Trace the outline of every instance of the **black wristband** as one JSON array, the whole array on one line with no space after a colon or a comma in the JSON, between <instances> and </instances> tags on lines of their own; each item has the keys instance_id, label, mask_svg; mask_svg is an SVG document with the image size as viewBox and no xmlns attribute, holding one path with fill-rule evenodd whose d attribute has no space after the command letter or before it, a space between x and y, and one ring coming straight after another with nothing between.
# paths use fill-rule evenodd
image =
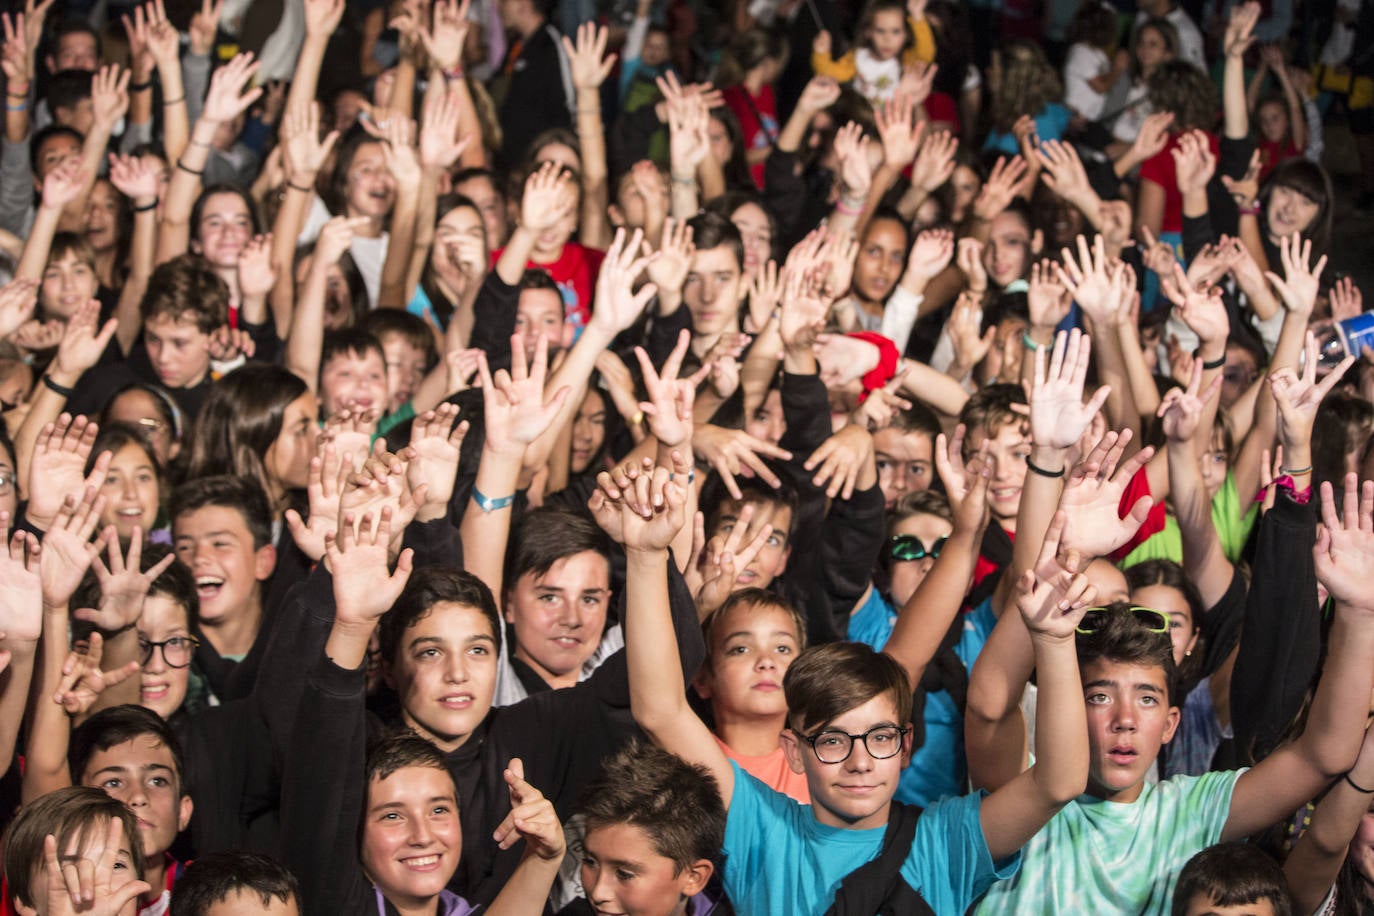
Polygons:
<instances>
[{"instance_id":1,"label":"black wristband","mask_svg":"<svg viewBox=\"0 0 1374 916\"><path fill-rule=\"evenodd\" d=\"M289 181L287 183L287 187L306 193L314 193L314 187L298 185Z\"/></svg>"},{"instance_id":2,"label":"black wristband","mask_svg":"<svg viewBox=\"0 0 1374 916\"><path fill-rule=\"evenodd\" d=\"M136 206L132 209L134 213L140 213L152 211L157 209L158 204L157 200L151 204L140 206Z\"/></svg>"},{"instance_id":3,"label":"black wristband","mask_svg":"<svg viewBox=\"0 0 1374 916\"><path fill-rule=\"evenodd\" d=\"M176 164L176 168L198 177L203 177L204 173L203 169L199 170L193 169L187 166L179 159Z\"/></svg>"},{"instance_id":4,"label":"black wristband","mask_svg":"<svg viewBox=\"0 0 1374 916\"><path fill-rule=\"evenodd\" d=\"M1035 464L1027 456L1026 461L1028 470L1040 476L1052 479L1057 479L1065 477L1065 469L1061 467L1058 471L1051 471L1040 467Z\"/></svg>"},{"instance_id":5,"label":"black wristband","mask_svg":"<svg viewBox=\"0 0 1374 916\"><path fill-rule=\"evenodd\" d=\"M1374 789L1367 789L1360 786L1353 781L1350 776L1349 771L1347 771L1342 778L1353 788L1362 794L1369 794L1374 795Z\"/></svg>"},{"instance_id":6,"label":"black wristband","mask_svg":"<svg viewBox=\"0 0 1374 916\"><path fill-rule=\"evenodd\" d=\"M1204 371L1214 371L1223 368L1225 364L1225 357L1224 355L1216 360L1203 362L1202 367Z\"/></svg>"},{"instance_id":7,"label":"black wristband","mask_svg":"<svg viewBox=\"0 0 1374 916\"><path fill-rule=\"evenodd\" d=\"M41 378L43 384L52 391L66 398L70 398L74 393L75 389L73 388L61 385L53 380L50 375L45 373Z\"/></svg>"},{"instance_id":8,"label":"black wristband","mask_svg":"<svg viewBox=\"0 0 1374 916\"><path fill-rule=\"evenodd\" d=\"M127 88L129 92L139 92L151 90L154 82L150 79L139 83L131 83Z\"/></svg>"}]
</instances>

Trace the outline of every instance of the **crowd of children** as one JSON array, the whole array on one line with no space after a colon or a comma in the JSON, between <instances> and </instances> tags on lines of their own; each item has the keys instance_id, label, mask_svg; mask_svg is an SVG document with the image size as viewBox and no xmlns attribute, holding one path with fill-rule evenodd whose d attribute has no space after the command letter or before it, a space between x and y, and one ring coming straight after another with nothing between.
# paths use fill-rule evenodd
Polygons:
<instances>
[{"instance_id":1,"label":"crowd of children","mask_svg":"<svg viewBox=\"0 0 1374 916\"><path fill-rule=\"evenodd\" d=\"M726 916L730 914L1374 914L1374 357L1362 298L1332 228L1337 193L1323 161L1328 126L1349 138L1362 165L1351 202L1374 206L1374 2L855 0L594 3L589 0L9 0L0 4L5 115L0 143L0 912L46 916L465 916Z\"/></svg>"}]
</instances>

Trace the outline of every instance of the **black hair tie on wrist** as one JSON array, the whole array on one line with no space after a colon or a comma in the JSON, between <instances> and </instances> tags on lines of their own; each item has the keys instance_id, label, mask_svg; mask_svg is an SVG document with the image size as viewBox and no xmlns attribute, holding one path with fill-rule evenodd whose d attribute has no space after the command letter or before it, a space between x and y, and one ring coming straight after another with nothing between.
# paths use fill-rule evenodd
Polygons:
<instances>
[{"instance_id":1,"label":"black hair tie on wrist","mask_svg":"<svg viewBox=\"0 0 1374 916\"><path fill-rule=\"evenodd\" d=\"M1056 471L1051 471L1038 466L1027 457L1026 462L1028 470L1040 476L1052 479L1058 479L1065 477L1065 468L1061 468Z\"/></svg>"},{"instance_id":2,"label":"black hair tie on wrist","mask_svg":"<svg viewBox=\"0 0 1374 916\"><path fill-rule=\"evenodd\" d=\"M1369 794L1374 795L1374 789L1367 789L1360 786L1353 781L1350 776L1349 771L1343 774L1343 779L1353 788L1361 794Z\"/></svg>"}]
</instances>

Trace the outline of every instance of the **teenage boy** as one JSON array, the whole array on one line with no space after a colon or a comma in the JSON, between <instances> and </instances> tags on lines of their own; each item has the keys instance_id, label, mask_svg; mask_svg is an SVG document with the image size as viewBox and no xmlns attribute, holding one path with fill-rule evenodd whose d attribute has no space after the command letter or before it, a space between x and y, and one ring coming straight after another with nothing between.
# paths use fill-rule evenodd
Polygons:
<instances>
[{"instance_id":1,"label":"teenage boy","mask_svg":"<svg viewBox=\"0 0 1374 916\"><path fill-rule=\"evenodd\" d=\"M686 245L672 245L678 234L665 229L664 242L654 274L658 289L658 310L645 346L654 365L661 365L677 341L679 332L685 328L692 331L691 351L698 360L709 352L723 334L740 331L739 312L748 289L744 275L744 244L739 231L727 218L704 211L687 222Z\"/></svg>"},{"instance_id":2,"label":"teenage boy","mask_svg":"<svg viewBox=\"0 0 1374 916\"><path fill-rule=\"evenodd\" d=\"M979 913L1033 912L1168 913L1179 869L1196 852L1215 843L1242 839L1287 816L1325 789L1354 763L1361 743L1374 671L1374 607L1367 587L1374 570L1374 481L1360 485L1353 473L1345 481L1344 513L1338 517L1330 484L1322 485L1322 523L1315 553L1317 575L1337 604L1327 660L1302 734L1248 770L1175 777L1152 785L1147 779L1162 746L1172 740L1180 720L1172 645L1165 623L1120 604L1095 613L1078 643L1083 695L1089 711L1090 774L1087 793L1070 803L1028 844L1023 872L994 886L979 908ZM979 660L972 678L1002 677ZM1041 693L1039 722L1048 709Z\"/></svg>"},{"instance_id":3,"label":"teenage boy","mask_svg":"<svg viewBox=\"0 0 1374 916\"><path fill-rule=\"evenodd\" d=\"M1015 874L1019 848L1080 790L1087 776L1087 734L1073 651L1073 631L1093 593L1083 577L1067 574L1053 562L1057 540L1048 545L1039 567L1052 582L1028 575L1021 585L1017 606L1032 632L1043 691L1050 692L1037 736L1035 767L996 793L944 800L919 813L891 803L911 750L911 687L902 664L857 643L835 643L808 649L789 668L783 684L790 712L781 740L791 768L806 775L812 804L808 808L769 789L730 761L676 687L672 629L668 620L668 546L683 522L683 490L660 469L652 497L647 482L636 492L637 512L602 493L592 502L601 523L618 534L627 549L627 651L634 718L658 745L714 774L727 809L724 884L739 913L823 913L835 902L840 912L872 913L887 905L900 912L962 913L995 878ZM886 842L890 819L900 836ZM874 859L885 846L893 846L893 855Z\"/></svg>"},{"instance_id":4,"label":"teenage boy","mask_svg":"<svg viewBox=\"0 0 1374 916\"><path fill-rule=\"evenodd\" d=\"M194 807L184 780L185 766L179 741L167 723L155 713L140 706L126 705L101 710L72 732L69 762L74 782L100 789L124 803L138 820L144 878L152 888L140 899L140 911L163 912L184 867L169 852L179 833L188 827Z\"/></svg>"},{"instance_id":5,"label":"teenage boy","mask_svg":"<svg viewBox=\"0 0 1374 916\"><path fill-rule=\"evenodd\" d=\"M8 891L6 901L24 916L71 913L78 910L77 901L81 899L83 916L131 916L137 898L150 889L143 878L139 833L135 816L121 803L99 790L87 787L69 787L49 793L22 808L6 832L4 846L4 873ZM94 898L87 902L77 896L83 889Z\"/></svg>"},{"instance_id":6,"label":"teenage boy","mask_svg":"<svg viewBox=\"0 0 1374 916\"><path fill-rule=\"evenodd\" d=\"M112 393L134 383L153 383L167 390L188 419L196 417L213 380L210 363L211 333L228 323L229 289L208 262L196 255L182 255L156 267L150 279L148 288L139 306L143 331L124 362L97 367L85 373L69 395L69 412L95 415Z\"/></svg>"},{"instance_id":7,"label":"teenage boy","mask_svg":"<svg viewBox=\"0 0 1374 916\"><path fill-rule=\"evenodd\" d=\"M546 506L526 513L515 527L507 555L503 607L507 639L503 639L494 705L506 707L534 693L573 686L588 678L605 659L624 646L620 624L606 626L611 598L610 546L602 531L585 513Z\"/></svg>"},{"instance_id":8,"label":"teenage boy","mask_svg":"<svg viewBox=\"0 0 1374 916\"><path fill-rule=\"evenodd\" d=\"M653 746L633 742L606 761L600 778L589 787L577 813L587 833L579 851L582 898L562 909L558 916L588 916L605 913L705 916L719 903L718 894L706 892L724 839L726 816L715 781L709 773Z\"/></svg>"},{"instance_id":9,"label":"teenage boy","mask_svg":"<svg viewBox=\"0 0 1374 916\"><path fill-rule=\"evenodd\" d=\"M1006 566L1011 560L1011 543L1016 534L1017 518L1032 445L1029 423L1025 416L1026 394L1021 385L995 384L986 386L969 398L959 416L959 423L964 429L960 460L966 462L987 443L989 456L995 460L997 475L989 489L989 504L992 520L984 536L983 551L974 573L975 591L970 603L975 605L990 592L978 587L988 575ZM952 453L960 444L952 440L948 446Z\"/></svg>"},{"instance_id":10,"label":"teenage boy","mask_svg":"<svg viewBox=\"0 0 1374 916\"><path fill-rule=\"evenodd\" d=\"M272 540L271 516L265 493L255 481L226 475L189 481L172 492L168 509L172 520L174 548L178 561L190 570L195 579L199 611L198 625L202 640L196 652L197 668L205 675L214 694L222 701L245 696L251 690L257 663L253 650L266 642L263 607L263 583L270 579L277 560Z\"/></svg>"},{"instance_id":11,"label":"teenage boy","mask_svg":"<svg viewBox=\"0 0 1374 916\"><path fill-rule=\"evenodd\" d=\"M199 858L185 869L173 896L167 916L243 916L250 913L265 916L300 916L300 894L297 880L286 868L266 856L236 851L210 854Z\"/></svg>"}]
</instances>

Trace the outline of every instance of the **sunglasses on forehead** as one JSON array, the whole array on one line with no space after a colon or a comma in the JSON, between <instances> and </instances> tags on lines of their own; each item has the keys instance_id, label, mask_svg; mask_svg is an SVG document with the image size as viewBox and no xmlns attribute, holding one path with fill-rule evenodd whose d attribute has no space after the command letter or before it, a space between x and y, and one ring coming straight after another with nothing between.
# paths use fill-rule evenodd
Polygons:
<instances>
[{"instance_id":1,"label":"sunglasses on forehead","mask_svg":"<svg viewBox=\"0 0 1374 916\"><path fill-rule=\"evenodd\" d=\"M1088 608L1075 631L1085 635L1094 633L1106 626L1112 614L1129 613L1141 627L1152 632L1166 634L1170 629L1170 619L1166 614L1154 609L1132 605L1128 609L1101 607Z\"/></svg>"},{"instance_id":2,"label":"sunglasses on forehead","mask_svg":"<svg viewBox=\"0 0 1374 916\"><path fill-rule=\"evenodd\" d=\"M890 538L887 545L887 554L889 559L893 561L913 561L923 559L927 557L938 558L949 536L938 537L929 548L918 538L913 535L897 535Z\"/></svg>"}]
</instances>

